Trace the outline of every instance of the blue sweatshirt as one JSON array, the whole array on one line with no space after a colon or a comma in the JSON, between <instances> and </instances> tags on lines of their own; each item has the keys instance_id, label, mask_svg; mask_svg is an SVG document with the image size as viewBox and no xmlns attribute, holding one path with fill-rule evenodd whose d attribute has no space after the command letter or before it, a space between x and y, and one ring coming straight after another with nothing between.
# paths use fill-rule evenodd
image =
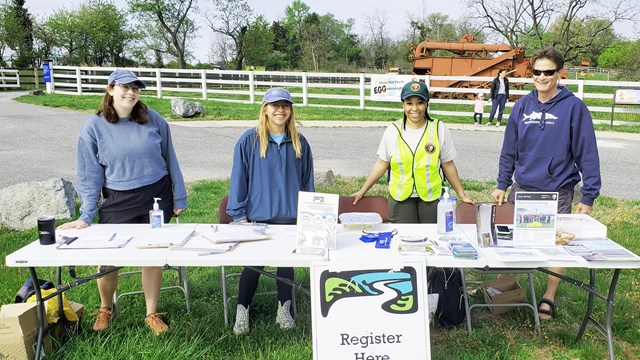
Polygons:
<instances>
[{"instance_id":1,"label":"blue sweatshirt","mask_svg":"<svg viewBox=\"0 0 640 360\"><path fill-rule=\"evenodd\" d=\"M79 134L77 145L77 172L76 189L81 201L81 215L79 219L87 223L91 223L97 211L97 205L103 187L120 191L129 190L152 184L169 174L172 182L175 209L183 209L187 207L187 196L183 178L173 146L168 123L156 112L149 109L149 121L144 125L128 119L121 119L115 123L109 123L102 116L94 115L85 122Z\"/></svg>"},{"instance_id":2,"label":"blue sweatshirt","mask_svg":"<svg viewBox=\"0 0 640 360\"><path fill-rule=\"evenodd\" d=\"M297 217L298 191L315 191L313 160L310 146L304 137L300 135L302 157L297 159L291 139L287 133L280 146L270 138L268 144L266 158L260 158L260 146L257 134L257 129L253 128L248 130L240 137L235 146L230 183L230 191L227 209L227 214L237 221L245 219L251 221L273 223L294 223Z\"/></svg>"},{"instance_id":3,"label":"blue sweatshirt","mask_svg":"<svg viewBox=\"0 0 640 360\"><path fill-rule=\"evenodd\" d=\"M564 188L573 188L582 179L582 203L590 206L599 195L601 184L599 158L594 128L590 113L585 104L570 91L564 87L559 87L558 92L554 97L545 103L538 101L537 89L516 102L511 113L506 127L500 160L497 189L506 190L512 183L512 174L517 183L525 189L532 191L554 191Z\"/></svg>"}]
</instances>

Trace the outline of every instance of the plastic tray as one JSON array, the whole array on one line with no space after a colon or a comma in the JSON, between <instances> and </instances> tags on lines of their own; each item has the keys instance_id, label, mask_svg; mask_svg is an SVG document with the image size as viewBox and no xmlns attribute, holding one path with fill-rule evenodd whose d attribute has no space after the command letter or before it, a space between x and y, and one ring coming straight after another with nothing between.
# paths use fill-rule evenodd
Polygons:
<instances>
[{"instance_id":1,"label":"plastic tray","mask_svg":"<svg viewBox=\"0 0 640 360\"><path fill-rule=\"evenodd\" d=\"M343 224L346 229L351 230L366 230L371 229L382 223L382 218L378 213L372 212L347 212L339 215L339 219L341 224Z\"/></svg>"}]
</instances>

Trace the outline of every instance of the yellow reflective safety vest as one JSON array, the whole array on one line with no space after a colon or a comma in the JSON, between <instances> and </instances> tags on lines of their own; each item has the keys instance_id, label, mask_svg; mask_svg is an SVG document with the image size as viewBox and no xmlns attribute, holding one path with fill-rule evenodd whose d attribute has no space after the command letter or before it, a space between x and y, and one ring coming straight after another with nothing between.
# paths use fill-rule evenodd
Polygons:
<instances>
[{"instance_id":1,"label":"yellow reflective safety vest","mask_svg":"<svg viewBox=\"0 0 640 360\"><path fill-rule=\"evenodd\" d=\"M397 201L403 201L409 198L415 189L420 198L424 201L435 201L442 195L442 180L440 172L440 145L438 135L438 127L439 119L427 120L424 132L415 151L411 149L402 136L403 119L393 123L398 132L398 140L390 162L391 174L389 189L391 197Z\"/></svg>"}]
</instances>

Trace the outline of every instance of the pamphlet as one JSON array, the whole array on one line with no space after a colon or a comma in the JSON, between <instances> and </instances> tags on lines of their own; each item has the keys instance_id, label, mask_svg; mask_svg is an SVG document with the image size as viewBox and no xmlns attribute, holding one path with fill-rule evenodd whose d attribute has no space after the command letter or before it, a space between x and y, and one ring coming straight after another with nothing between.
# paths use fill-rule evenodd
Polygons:
<instances>
[{"instance_id":1,"label":"pamphlet","mask_svg":"<svg viewBox=\"0 0 640 360\"><path fill-rule=\"evenodd\" d=\"M457 241L453 242L450 242L449 245L451 249L453 256L457 258L472 259L477 259L478 253L474 246L468 242L462 242Z\"/></svg>"},{"instance_id":2,"label":"pamphlet","mask_svg":"<svg viewBox=\"0 0 640 360\"><path fill-rule=\"evenodd\" d=\"M503 248L492 248L492 249L502 262L535 262L544 260L542 253L537 249L525 249Z\"/></svg>"},{"instance_id":3,"label":"pamphlet","mask_svg":"<svg viewBox=\"0 0 640 360\"><path fill-rule=\"evenodd\" d=\"M336 244L338 215L339 195L311 192L299 192L298 197L297 240L297 248L296 253L313 253L320 249L336 249ZM311 251L304 251L308 249Z\"/></svg>"},{"instance_id":4,"label":"pamphlet","mask_svg":"<svg viewBox=\"0 0 640 360\"><path fill-rule=\"evenodd\" d=\"M640 259L638 256L610 239L603 240L573 240L562 247L570 254L580 256L589 261L600 261L604 260L609 261L627 261Z\"/></svg>"},{"instance_id":5,"label":"pamphlet","mask_svg":"<svg viewBox=\"0 0 640 360\"><path fill-rule=\"evenodd\" d=\"M558 202L558 192L516 192L515 197L514 229L513 242L513 247L541 248L548 247L555 247L556 233L556 222Z\"/></svg>"}]
</instances>

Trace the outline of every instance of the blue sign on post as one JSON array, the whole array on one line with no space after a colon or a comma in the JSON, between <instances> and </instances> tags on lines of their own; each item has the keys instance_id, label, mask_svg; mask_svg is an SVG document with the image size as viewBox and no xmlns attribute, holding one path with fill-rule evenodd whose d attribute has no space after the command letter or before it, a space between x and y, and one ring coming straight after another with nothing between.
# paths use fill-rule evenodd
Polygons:
<instances>
[{"instance_id":1,"label":"blue sign on post","mask_svg":"<svg viewBox=\"0 0 640 360\"><path fill-rule=\"evenodd\" d=\"M44 63L42 64L44 81L46 83L51 83L51 70L50 63Z\"/></svg>"}]
</instances>

